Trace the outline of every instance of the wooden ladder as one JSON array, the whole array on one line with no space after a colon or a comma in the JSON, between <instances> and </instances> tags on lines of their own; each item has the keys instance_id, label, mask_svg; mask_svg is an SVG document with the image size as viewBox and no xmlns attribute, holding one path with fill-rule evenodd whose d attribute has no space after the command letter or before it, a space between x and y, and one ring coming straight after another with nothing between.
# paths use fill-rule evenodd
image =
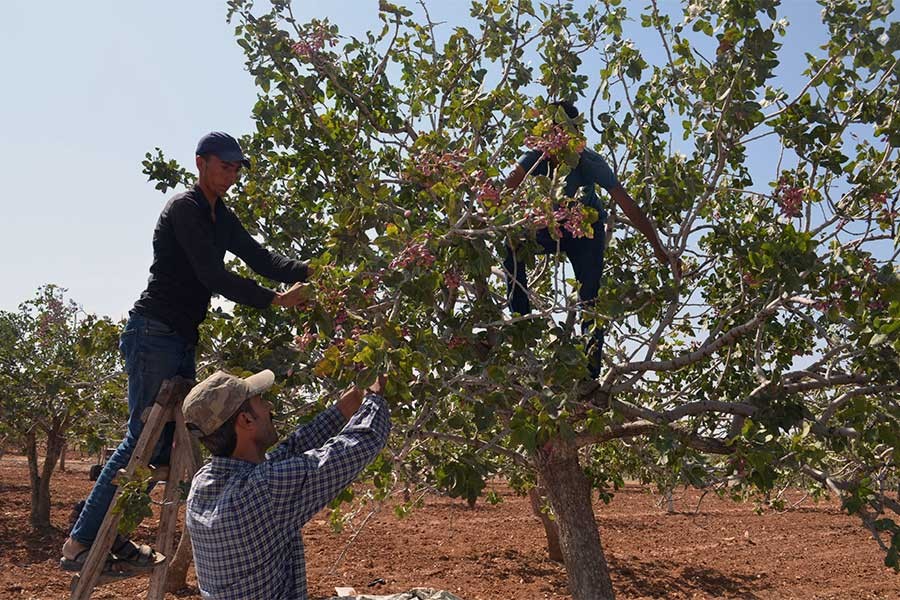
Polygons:
<instances>
[{"instance_id":1,"label":"wooden ladder","mask_svg":"<svg viewBox=\"0 0 900 600\"><path fill-rule=\"evenodd\" d=\"M125 477L131 478L138 467L146 468L166 423L175 421L174 443L171 455L169 479L165 482L164 502L161 511L155 549L167 558L151 571L147 600L162 600L165 593L165 583L174 551L174 539L181 495L179 481L190 481L200 465L199 447L186 428L181 408L183 400L194 385L194 381L177 376L163 382L153 405L146 410L142 416L144 427L125 471ZM119 494L117 490L89 552L81 572L72 578L70 600L88 600L96 586L115 581L122 581L124 577L101 577L105 563L115 539L120 516L112 511ZM190 543L185 530L181 544ZM136 571L135 575L144 574Z\"/></svg>"}]
</instances>

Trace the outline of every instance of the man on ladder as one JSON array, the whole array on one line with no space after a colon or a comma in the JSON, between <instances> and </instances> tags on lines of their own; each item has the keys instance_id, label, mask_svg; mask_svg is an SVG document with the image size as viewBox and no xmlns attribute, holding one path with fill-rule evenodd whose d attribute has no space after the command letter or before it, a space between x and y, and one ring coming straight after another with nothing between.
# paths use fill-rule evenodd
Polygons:
<instances>
[{"instance_id":1,"label":"man on ladder","mask_svg":"<svg viewBox=\"0 0 900 600\"><path fill-rule=\"evenodd\" d=\"M127 465L143 428L142 412L156 400L162 381L177 376L195 379L195 350L198 339L198 327L205 318L212 294L220 294L232 301L262 309L272 305L289 308L307 300L305 287L296 285L281 294L227 270L223 264L226 251L232 252L260 275L285 283L305 282L310 274L308 264L269 252L250 236L222 199L236 181L241 168L250 165L236 140L227 133L213 132L203 137L196 148L197 183L189 190L173 197L162 210L153 235L154 256L147 287L134 306L119 342L128 374L128 395L129 417L125 437L105 466L62 548L61 568L80 572L117 488L112 481L118 471ZM135 570L150 570L166 558L146 545L140 545L119 536L114 543L104 569L104 575L133 574ZM169 462L174 428L170 422L163 432L149 462L164 473ZM160 472L155 479L166 479Z\"/></svg>"}]
</instances>

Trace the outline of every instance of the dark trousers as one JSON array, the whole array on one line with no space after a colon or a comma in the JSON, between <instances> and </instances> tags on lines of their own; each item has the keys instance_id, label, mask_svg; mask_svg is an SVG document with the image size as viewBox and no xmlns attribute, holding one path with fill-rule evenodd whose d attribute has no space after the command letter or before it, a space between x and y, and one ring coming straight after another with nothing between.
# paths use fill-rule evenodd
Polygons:
<instances>
[{"instance_id":1,"label":"dark trousers","mask_svg":"<svg viewBox=\"0 0 900 600\"><path fill-rule=\"evenodd\" d=\"M565 253L571 264L576 278L580 285L579 298L584 308L590 308L598 294L603 268L603 256L605 245L605 230L603 221L598 221L592 224L593 238L573 238L569 232L563 229L563 235L559 241L553 239L546 227L537 231L535 238L541 249L537 254L552 254L559 250ZM514 249L507 245L505 259L503 265L507 275L507 297L510 311L524 315L530 314L531 308L527 292L528 286L526 262L517 258ZM589 367L592 377L599 375L602 355L603 331L595 331L588 345ZM593 324L593 319L587 318L582 320L582 331L587 334Z\"/></svg>"}]
</instances>

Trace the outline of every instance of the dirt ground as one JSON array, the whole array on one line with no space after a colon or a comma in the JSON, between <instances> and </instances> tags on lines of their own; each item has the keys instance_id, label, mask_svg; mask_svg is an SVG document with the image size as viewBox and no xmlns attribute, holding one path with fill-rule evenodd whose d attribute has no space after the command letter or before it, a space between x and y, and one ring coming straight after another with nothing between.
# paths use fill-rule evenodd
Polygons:
<instances>
[{"instance_id":1,"label":"dirt ground","mask_svg":"<svg viewBox=\"0 0 900 600\"><path fill-rule=\"evenodd\" d=\"M653 492L629 485L608 506L598 502L595 509L616 592L620 599L658 598L827 599L900 598L900 576L883 566L881 552L855 519L841 513L836 503L805 501L788 512L757 515L752 505L730 503L707 495L696 512L699 493L676 494L676 514L665 514ZM465 600L567 599L565 569L545 557L543 530L531 513L527 499L518 497L501 483L493 485L504 501L496 506L480 503L471 511L465 503L435 496L427 497L425 507L398 521L389 505L373 516L336 568L332 568L354 532L332 533L323 512L304 528L311 599L331 596L335 586L353 586L359 593L388 594L419 586L449 590ZM92 483L86 477L91 461L68 460L66 473L56 473L52 484L54 529L39 535L29 532L28 519L30 499L25 459L7 454L0 461L0 599L66 599L70 577L56 566L71 505L88 494ZM140 598L145 596L147 578L133 578L98 588L93 598ZM166 598L199 598L192 569L186 590ZM152 520L143 524L136 537L150 543L155 531Z\"/></svg>"}]
</instances>

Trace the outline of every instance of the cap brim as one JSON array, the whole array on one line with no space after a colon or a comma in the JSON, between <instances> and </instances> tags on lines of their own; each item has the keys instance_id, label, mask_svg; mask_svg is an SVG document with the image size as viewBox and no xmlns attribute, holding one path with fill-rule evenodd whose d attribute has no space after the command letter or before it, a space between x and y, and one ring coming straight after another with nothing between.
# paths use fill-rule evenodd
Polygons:
<instances>
[{"instance_id":1,"label":"cap brim","mask_svg":"<svg viewBox=\"0 0 900 600\"><path fill-rule=\"evenodd\" d=\"M250 168L250 161L242 154L238 152L223 152L215 155L221 160L227 162L239 162L246 168Z\"/></svg>"},{"instance_id":2,"label":"cap brim","mask_svg":"<svg viewBox=\"0 0 900 600\"><path fill-rule=\"evenodd\" d=\"M250 397L258 395L267 390L274 384L275 380L274 373L270 370L265 370L244 379L249 389L249 395Z\"/></svg>"}]
</instances>

